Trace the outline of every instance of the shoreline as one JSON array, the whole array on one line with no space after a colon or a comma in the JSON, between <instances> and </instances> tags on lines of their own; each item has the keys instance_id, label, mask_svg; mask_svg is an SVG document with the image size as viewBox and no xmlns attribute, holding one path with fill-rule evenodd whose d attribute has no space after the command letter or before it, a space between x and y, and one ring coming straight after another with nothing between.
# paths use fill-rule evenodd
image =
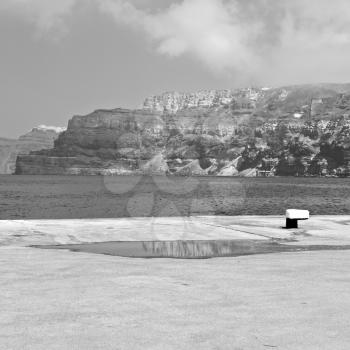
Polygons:
<instances>
[{"instance_id":1,"label":"shoreline","mask_svg":"<svg viewBox=\"0 0 350 350\"><path fill-rule=\"evenodd\" d=\"M238 175L236 176L214 175L209 175L203 174L199 175L193 174L189 176L184 175L168 174L157 173L153 174L137 173L113 174L50 174L18 174L14 173L12 174L0 174L0 176L29 177L44 176L53 177L141 177L158 177L181 178L186 178L190 177L197 178L240 178L248 179L253 178L253 179L280 178L295 178L330 179L350 179L350 176L338 176L328 175L324 176L320 175L292 176L285 175L263 176L243 176Z\"/></svg>"}]
</instances>

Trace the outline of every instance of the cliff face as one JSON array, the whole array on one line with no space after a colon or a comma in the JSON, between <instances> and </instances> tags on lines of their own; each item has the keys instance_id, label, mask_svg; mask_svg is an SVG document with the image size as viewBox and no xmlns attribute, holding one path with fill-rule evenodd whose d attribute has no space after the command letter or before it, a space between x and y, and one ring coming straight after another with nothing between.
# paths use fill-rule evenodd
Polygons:
<instances>
[{"instance_id":1,"label":"cliff face","mask_svg":"<svg viewBox=\"0 0 350 350\"><path fill-rule=\"evenodd\" d=\"M15 164L16 160L16 152L17 140L6 139L4 138L0 138L0 174L11 174Z\"/></svg>"},{"instance_id":2,"label":"cliff face","mask_svg":"<svg viewBox=\"0 0 350 350\"><path fill-rule=\"evenodd\" d=\"M270 89L246 89L214 91L202 91L190 94L168 93L146 99L143 110L116 109L112 110L98 110L86 116L75 116L69 122L67 130L59 135L52 149L19 156L17 160L16 174L129 174L142 173L153 174L170 173L178 175L189 175L254 176L257 169L263 172L274 172L281 175L314 174L324 173L325 163L328 173L347 166L347 151L350 146L350 85L310 85Z\"/></svg>"},{"instance_id":3,"label":"cliff face","mask_svg":"<svg viewBox=\"0 0 350 350\"><path fill-rule=\"evenodd\" d=\"M15 172L16 157L20 154L28 154L32 151L36 151L44 149L48 149L52 148L54 144L54 140L58 137L59 133L65 129L61 128L58 128L42 126L34 128L28 133L20 137L16 140L0 139L0 174L11 174Z\"/></svg>"}]
</instances>

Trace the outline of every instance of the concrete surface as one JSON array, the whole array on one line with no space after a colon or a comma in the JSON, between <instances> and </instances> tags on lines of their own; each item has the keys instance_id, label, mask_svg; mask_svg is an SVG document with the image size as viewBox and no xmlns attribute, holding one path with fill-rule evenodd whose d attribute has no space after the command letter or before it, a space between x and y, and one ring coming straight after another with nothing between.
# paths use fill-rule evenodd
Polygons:
<instances>
[{"instance_id":1,"label":"concrete surface","mask_svg":"<svg viewBox=\"0 0 350 350\"><path fill-rule=\"evenodd\" d=\"M143 239L212 238L236 238L243 234L257 239L281 238L311 244L349 244L349 216L333 217L313 217L298 230L287 231L280 228L284 223L282 217L213 217L193 218L184 223L182 218L147 219L36 221L0 222L0 350L30 350L167 349L202 349L253 350L257 349L316 350L349 350L350 339L350 251L329 251L274 254L204 260L134 259L57 250L46 250L24 247L29 244L64 243L77 241Z\"/></svg>"},{"instance_id":2,"label":"concrete surface","mask_svg":"<svg viewBox=\"0 0 350 350\"><path fill-rule=\"evenodd\" d=\"M299 229L283 230L285 223L285 216L238 216L234 217L226 216L176 217L100 219L46 220L0 220L0 245L11 245L22 246L46 244L70 244L88 242L121 241L180 240L250 239L284 239L291 243L339 245L344 244L350 244L350 216L313 216L308 220L299 222Z\"/></svg>"}]
</instances>

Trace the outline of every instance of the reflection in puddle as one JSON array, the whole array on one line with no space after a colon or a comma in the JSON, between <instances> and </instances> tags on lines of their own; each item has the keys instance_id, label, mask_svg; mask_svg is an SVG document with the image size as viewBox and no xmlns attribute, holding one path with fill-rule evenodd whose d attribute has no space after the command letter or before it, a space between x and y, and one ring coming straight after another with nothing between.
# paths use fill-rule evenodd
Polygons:
<instances>
[{"instance_id":1,"label":"reflection in puddle","mask_svg":"<svg viewBox=\"0 0 350 350\"><path fill-rule=\"evenodd\" d=\"M77 244L63 245L37 246L37 248L46 249L67 249L76 252L82 252L111 255L123 257L144 258L169 258L192 259L201 259L217 257L230 257L246 255L275 253L282 252L310 251L325 250L349 250L350 246L304 246L281 244L277 242L269 240L217 240L213 241L148 241L108 242Z\"/></svg>"}]
</instances>

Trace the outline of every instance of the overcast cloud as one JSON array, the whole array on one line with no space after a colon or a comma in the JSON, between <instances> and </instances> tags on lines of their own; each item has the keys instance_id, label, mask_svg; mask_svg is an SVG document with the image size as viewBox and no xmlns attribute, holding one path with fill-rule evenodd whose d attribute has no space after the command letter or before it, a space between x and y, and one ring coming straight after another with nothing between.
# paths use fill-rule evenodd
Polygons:
<instances>
[{"instance_id":1,"label":"overcast cloud","mask_svg":"<svg viewBox=\"0 0 350 350\"><path fill-rule=\"evenodd\" d=\"M115 89L116 102L131 108L142 101L135 101L135 95L159 93L164 89L171 90L179 89L188 91L194 88L223 88L247 85L282 85L315 82L344 82L350 80L350 11L349 0L116 0L0 0L0 24L7 33L0 33L0 45L7 47L6 55L0 59L0 68L9 82L3 89L7 98L0 102L10 110L10 102L17 98L11 91L17 92L26 87L30 95L39 90L45 94L53 84L59 93L48 98L57 98L56 104L74 104L60 96L70 90L79 96L75 99L80 101L78 107L84 105L84 96L89 103L94 101L92 95L100 105L112 100L111 89ZM100 90L94 91L95 82L100 80ZM38 80L31 80L31 71L33 76L43 76ZM94 75L94 69L99 69L99 75ZM84 59L80 58L80 53L85 53ZM23 69L22 76L15 76ZM21 85L14 84L21 78ZM92 74L95 80L90 86ZM39 120L44 125L47 120ZM87 88L81 91L81 85Z\"/></svg>"},{"instance_id":2,"label":"overcast cloud","mask_svg":"<svg viewBox=\"0 0 350 350\"><path fill-rule=\"evenodd\" d=\"M247 75L254 75L263 80L266 74L280 74L288 68L288 74L307 74L307 70L331 69L330 64L336 66L345 61L342 56L350 54L349 38L350 28L350 8L348 0L190 0L163 2L163 6L158 1L145 1L141 8L140 1L111 0L2 0L0 10L6 11L34 23L43 35L53 35L54 30L61 35L70 30L65 20L82 6L88 3L116 21L137 30L151 40L151 44L159 54L174 57L188 55L202 63L214 73L227 72L240 72L245 71ZM274 71L266 70L267 66Z\"/></svg>"}]
</instances>

